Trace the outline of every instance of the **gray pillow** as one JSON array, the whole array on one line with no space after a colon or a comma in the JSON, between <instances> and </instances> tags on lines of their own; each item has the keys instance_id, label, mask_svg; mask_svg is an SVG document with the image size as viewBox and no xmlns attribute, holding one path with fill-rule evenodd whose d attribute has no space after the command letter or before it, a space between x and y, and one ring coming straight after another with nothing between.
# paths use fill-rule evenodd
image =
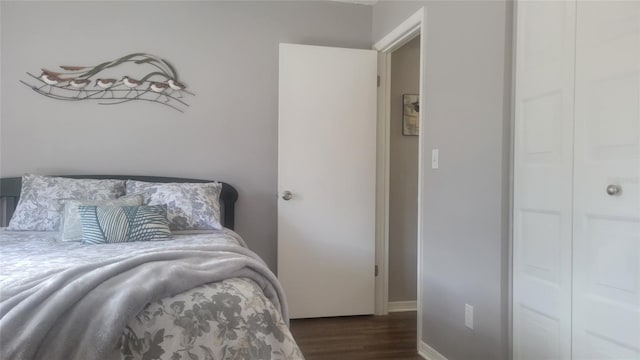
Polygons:
<instances>
[{"instance_id":1,"label":"gray pillow","mask_svg":"<svg viewBox=\"0 0 640 360\"><path fill-rule=\"evenodd\" d=\"M126 191L127 195L140 194L144 196L144 205L154 205L167 204L167 216L171 230L218 230L222 229L220 218L220 207L219 200L222 184L218 182L202 183L156 183L127 180L126 185Z\"/></svg>"},{"instance_id":2,"label":"gray pillow","mask_svg":"<svg viewBox=\"0 0 640 360\"><path fill-rule=\"evenodd\" d=\"M58 231L62 206L59 199L67 199L103 200L112 199L124 195L125 187L125 180L109 180L75 179L27 174L22 177L22 185L20 198L7 230Z\"/></svg>"},{"instance_id":3,"label":"gray pillow","mask_svg":"<svg viewBox=\"0 0 640 360\"><path fill-rule=\"evenodd\" d=\"M111 206L137 206L142 205L143 199L142 195L134 195L132 196L123 196L117 199L101 200L60 200L64 207L62 214L60 227L61 239L63 241L82 241L82 225L80 219L80 215L77 208L82 205Z\"/></svg>"},{"instance_id":4,"label":"gray pillow","mask_svg":"<svg viewBox=\"0 0 640 360\"><path fill-rule=\"evenodd\" d=\"M171 234L166 216L166 206L162 205L150 206L88 206L80 205L78 209L82 225L83 243L90 244L118 243L123 242L167 240L171 238Z\"/></svg>"}]
</instances>

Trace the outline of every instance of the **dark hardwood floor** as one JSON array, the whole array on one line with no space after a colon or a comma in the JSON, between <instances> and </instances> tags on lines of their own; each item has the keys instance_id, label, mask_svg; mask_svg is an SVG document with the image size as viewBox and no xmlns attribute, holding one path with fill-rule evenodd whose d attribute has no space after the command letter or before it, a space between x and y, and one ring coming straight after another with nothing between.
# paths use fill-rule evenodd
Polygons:
<instances>
[{"instance_id":1,"label":"dark hardwood floor","mask_svg":"<svg viewBox=\"0 0 640 360\"><path fill-rule=\"evenodd\" d=\"M307 360L356 360L365 359L369 360L382 359L406 360L423 359L417 354L416 345L416 312L399 312L391 313L387 316L363 316L291 320L291 331Z\"/></svg>"}]
</instances>

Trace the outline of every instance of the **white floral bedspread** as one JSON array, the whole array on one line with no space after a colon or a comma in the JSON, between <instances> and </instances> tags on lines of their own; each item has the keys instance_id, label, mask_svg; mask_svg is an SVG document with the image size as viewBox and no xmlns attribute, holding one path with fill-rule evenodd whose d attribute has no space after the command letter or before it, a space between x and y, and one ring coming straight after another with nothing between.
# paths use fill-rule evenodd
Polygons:
<instances>
[{"instance_id":1,"label":"white floral bedspread","mask_svg":"<svg viewBox=\"0 0 640 360\"><path fill-rule=\"evenodd\" d=\"M9 287L17 281L47 272L54 273L61 269L67 268L71 264L78 266L103 260L108 256L114 257L140 250L157 249L164 246L183 245L223 244L236 244L246 247L244 240L236 233L228 229L195 234L174 235L172 240L166 241L152 241L91 245L86 245L79 242L61 242L59 233L55 232L23 231L7 231L0 229L0 253L2 260L0 264L0 289Z\"/></svg>"},{"instance_id":2,"label":"white floral bedspread","mask_svg":"<svg viewBox=\"0 0 640 360\"><path fill-rule=\"evenodd\" d=\"M112 355L112 359L186 359L190 360L261 359L304 359L277 307L264 295L259 285L249 278L231 278L218 282L199 286L179 294L150 303L135 318L130 319ZM171 241L123 243L99 245L85 245L73 242L60 242L56 233L48 232L18 232L0 231L0 291L18 286L24 279L49 273L55 273L60 269L68 268L70 264L79 265L88 264L110 257L117 257L130 252L174 245L237 244L244 246L244 241L233 231L227 229L209 234L177 235Z\"/></svg>"},{"instance_id":3,"label":"white floral bedspread","mask_svg":"<svg viewBox=\"0 0 640 360\"><path fill-rule=\"evenodd\" d=\"M264 296L256 284L251 279L235 278L199 287L171 298L149 304L127 327L121 338L121 354L123 359L197 359L202 360L227 359L304 359L280 314Z\"/></svg>"}]
</instances>

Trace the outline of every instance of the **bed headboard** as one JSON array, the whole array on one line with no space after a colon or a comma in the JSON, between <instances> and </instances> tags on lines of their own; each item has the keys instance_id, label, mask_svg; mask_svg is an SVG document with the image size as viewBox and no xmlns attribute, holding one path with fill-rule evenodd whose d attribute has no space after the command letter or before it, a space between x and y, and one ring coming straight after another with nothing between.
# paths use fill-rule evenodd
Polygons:
<instances>
[{"instance_id":1,"label":"bed headboard","mask_svg":"<svg viewBox=\"0 0 640 360\"><path fill-rule=\"evenodd\" d=\"M7 226L19 200L21 188L21 177L13 177L11 178L0 178L0 226ZM212 182L209 180L168 177L125 175L61 175L61 177L80 179L107 179L130 180L165 183L174 182L182 183L189 182L197 183ZM230 229L234 229L235 223L235 203L238 198L238 192L234 187L226 183L222 182L222 190L220 196L222 215L222 225Z\"/></svg>"}]
</instances>

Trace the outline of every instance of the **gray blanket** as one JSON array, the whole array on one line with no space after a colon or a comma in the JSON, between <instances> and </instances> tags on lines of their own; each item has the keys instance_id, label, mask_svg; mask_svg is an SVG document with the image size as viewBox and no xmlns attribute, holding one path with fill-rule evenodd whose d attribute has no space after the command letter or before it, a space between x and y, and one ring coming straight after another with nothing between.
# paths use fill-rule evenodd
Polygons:
<instances>
[{"instance_id":1,"label":"gray blanket","mask_svg":"<svg viewBox=\"0 0 640 360\"><path fill-rule=\"evenodd\" d=\"M165 243L161 249L146 249L104 260L72 266L44 270L40 273L3 287L0 296L0 358L5 359L108 359L128 321L140 312L147 303L182 292L193 287L233 277L247 277L257 282L265 294L281 312L286 322L288 317L282 290L276 278L259 257L249 250L240 246L225 244L191 244L178 246Z\"/></svg>"}]
</instances>

